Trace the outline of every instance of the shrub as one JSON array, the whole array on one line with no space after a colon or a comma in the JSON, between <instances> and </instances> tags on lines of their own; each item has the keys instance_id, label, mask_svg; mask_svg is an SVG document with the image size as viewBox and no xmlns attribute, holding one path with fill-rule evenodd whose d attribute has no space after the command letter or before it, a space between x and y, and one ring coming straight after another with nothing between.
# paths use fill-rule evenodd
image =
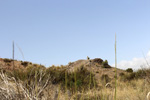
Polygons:
<instances>
[{"instance_id":1,"label":"shrub","mask_svg":"<svg viewBox=\"0 0 150 100\"><path fill-rule=\"evenodd\" d=\"M106 60L102 62L104 65L108 65L108 61Z\"/></svg>"},{"instance_id":2,"label":"shrub","mask_svg":"<svg viewBox=\"0 0 150 100\"><path fill-rule=\"evenodd\" d=\"M76 75L76 78L77 90L81 91L83 88L84 90L89 89L86 87L89 87L90 75L90 71L89 71L84 67L81 65L80 69L77 69L76 71L69 73L67 71L67 86L70 91L74 92L75 90L75 80L74 76ZM51 75L51 80L49 80L53 83L51 84L61 84L62 88L64 88L65 91L65 85L66 87L65 80L65 72L68 70L61 68L59 70L51 67L49 68L48 68L46 73ZM91 73L91 83L90 87L93 88L94 86L94 84L93 79L94 75L95 74ZM97 83L96 84L97 86Z\"/></svg>"},{"instance_id":3,"label":"shrub","mask_svg":"<svg viewBox=\"0 0 150 100\"><path fill-rule=\"evenodd\" d=\"M102 64L103 60L100 58L96 58L92 60L94 61L93 62L98 64Z\"/></svg>"},{"instance_id":4,"label":"shrub","mask_svg":"<svg viewBox=\"0 0 150 100\"><path fill-rule=\"evenodd\" d=\"M122 72L118 75L122 76L126 75Z\"/></svg>"},{"instance_id":5,"label":"shrub","mask_svg":"<svg viewBox=\"0 0 150 100\"><path fill-rule=\"evenodd\" d=\"M106 60L102 62L102 68L110 68L112 67L108 65L108 61Z\"/></svg>"},{"instance_id":6,"label":"shrub","mask_svg":"<svg viewBox=\"0 0 150 100\"><path fill-rule=\"evenodd\" d=\"M141 69L140 69L135 72L136 76L136 78L145 78L147 75L147 70Z\"/></svg>"},{"instance_id":7,"label":"shrub","mask_svg":"<svg viewBox=\"0 0 150 100\"><path fill-rule=\"evenodd\" d=\"M126 81L130 81L134 79L136 79L136 74L134 73L128 73L126 74L122 76L121 75L121 80Z\"/></svg>"},{"instance_id":8,"label":"shrub","mask_svg":"<svg viewBox=\"0 0 150 100\"><path fill-rule=\"evenodd\" d=\"M9 63L13 61L14 60L10 59L5 58L4 61L5 63Z\"/></svg>"},{"instance_id":9,"label":"shrub","mask_svg":"<svg viewBox=\"0 0 150 100\"><path fill-rule=\"evenodd\" d=\"M127 70L126 68L126 72L132 73L133 71L133 69L132 68L128 68Z\"/></svg>"},{"instance_id":10,"label":"shrub","mask_svg":"<svg viewBox=\"0 0 150 100\"><path fill-rule=\"evenodd\" d=\"M28 66L28 62L24 61L26 62L21 62L21 65L26 66Z\"/></svg>"},{"instance_id":11,"label":"shrub","mask_svg":"<svg viewBox=\"0 0 150 100\"><path fill-rule=\"evenodd\" d=\"M12 77L15 77L17 81L18 80L23 80L21 81L30 80L28 79L34 80L35 76L35 73L36 71L39 76L41 72L42 69L44 72L45 68L41 67L27 66L24 70L22 69L14 69L13 71L9 72L7 70L8 75ZM39 78L41 77L36 77Z\"/></svg>"},{"instance_id":12,"label":"shrub","mask_svg":"<svg viewBox=\"0 0 150 100\"><path fill-rule=\"evenodd\" d=\"M149 70L147 69L140 69L135 72L133 72L129 70L129 73L126 74L121 77L123 79L121 80L128 81L135 79L142 79L148 77L149 79Z\"/></svg>"},{"instance_id":13,"label":"shrub","mask_svg":"<svg viewBox=\"0 0 150 100\"><path fill-rule=\"evenodd\" d=\"M128 77L127 78L128 80L132 80L136 78L136 74L134 73L130 73Z\"/></svg>"}]
</instances>

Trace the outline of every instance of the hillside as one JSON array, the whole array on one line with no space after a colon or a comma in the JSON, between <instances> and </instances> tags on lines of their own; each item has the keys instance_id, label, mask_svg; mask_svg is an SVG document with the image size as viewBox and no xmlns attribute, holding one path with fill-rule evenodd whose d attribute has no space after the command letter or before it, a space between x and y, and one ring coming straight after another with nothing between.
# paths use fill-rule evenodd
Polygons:
<instances>
[{"instance_id":1,"label":"hillside","mask_svg":"<svg viewBox=\"0 0 150 100\"><path fill-rule=\"evenodd\" d=\"M64 65L66 66L61 65L64 67L65 70L66 68L68 72L72 72L76 69L82 69L80 68L85 67L87 70L92 72L95 76L98 81L102 75L107 75L112 79L114 78L115 74L115 68L110 66L108 63L109 62L106 62L99 58L94 58L96 59L86 60L80 60L73 62L69 62L68 65ZM12 59L2 58L0 58L0 68L2 69L9 70L13 70L13 62L14 64L14 69L21 69L25 70L27 66L28 68L28 66L41 67L46 68L45 66L37 64L34 64L30 62L26 61L20 61L14 60L14 63ZM125 71L117 68L117 74L119 75L121 73L125 73ZM58 65L57 67L59 67Z\"/></svg>"},{"instance_id":2,"label":"hillside","mask_svg":"<svg viewBox=\"0 0 150 100\"><path fill-rule=\"evenodd\" d=\"M73 62L71 62L66 66L68 71L71 72L75 70L76 69L82 69L83 67L87 69L89 71L93 73L95 77L97 82L99 83L101 81L101 77L107 75L108 75L108 77L112 80L114 80L116 72L115 74L115 70L116 70L114 67L112 67L107 63L101 59L99 58L94 58L96 59L86 60L80 60ZM118 75L119 77L120 73L127 73L125 72L127 71L123 70L117 68L117 77Z\"/></svg>"},{"instance_id":3,"label":"hillside","mask_svg":"<svg viewBox=\"0 0 150 100\"><path fill-rule=\"evenodd\" d=\"M125 71L117 68L117 78L116 75L115 68L109 65L107 60L103 61L103 60L99 58L83 60L79 60L74 62L69 62L68 65L52 66L47 68L42 65L36 64L30 62L24 61L11 60L13 59L0 58L0 96L1 100L26 100L27 97L30 100L96 100L113 100L114 96L115 83L115 79L117 79L117 96L118 100L145 100L147 94L149 90L150 82L150 69L143 69L136 71L138 72L133 72L131 68Z\"/></svg>"},{"instance_id":4,"label":"hillside","mask_svg":"<svg viewBox=\"0 0 150 100\"><path fill-rule=\"evenodd\" d=\"M32 66L39 67L37 66L45 67L43 65L35 64L32 63L27 61L22 61L14 60L13 62L13 59L4 58L0 58L0 68L2 69L9 70L13 70L13 65L14 67L14 69L24 69L28 66Z\"/></svg>"}]
</instances>

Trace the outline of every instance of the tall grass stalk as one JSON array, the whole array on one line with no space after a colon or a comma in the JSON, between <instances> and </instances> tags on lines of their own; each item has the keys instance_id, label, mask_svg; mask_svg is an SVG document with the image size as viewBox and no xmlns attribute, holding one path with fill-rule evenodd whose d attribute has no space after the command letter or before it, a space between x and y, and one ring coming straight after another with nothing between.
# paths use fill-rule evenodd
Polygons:
<instances>
[{"instance_id":1,"label":"tall grass stalk","mask_svg":"<svg viewBox=\"0 0 150 100\"><path fill-rule=\"evenodd\" d=\"M89 86L89 91L91 88L91 83L92 79L91 72L90 70L90 75Z\"/></svg>"},{"instance_id":2,"label":"tall grass stalk","mask_svg":"<svg viewBox=\"0 0 150 100\"><path fill-rule=\"evenodd\" d=\"M94 92L95 100L97 100L97 96L95 90L96 92L95 80L93 76L93 80L94 88Z\"/></svg>"},{"instance_id":3,"label":"tall grass stalk","mask_svg":"<svg viewBox=\"0 0 150 100\"><path fill-rule=\"evenodd\" d=\"M59 100L60 96L60 95L61 83L59 86L58 96L57 100Z\"/></svg>"},{"instance_id":4,"label":"tall grass stalk","mask_svg":"<svg viewBox=\"0 0 150 100\"><path fill-rule=\"evenodd\" d=\"M77 100L77 83L76 72L77 70L75 68L74 72L74 76L75 84L75 100Z\"/></svg>"},{"instance_id":5,"label":"tall grass stalk","mask_svg":"<svg viewBox=\"0 0 150 100\"><path fill-rule=\"evenodd\" d=\"M38 100L37 94L38 96L37 89L37 69L35 72L35 88L36 100Z\"/></svg>"},{"instance_id":6,"label":"tall grass stalk","mask_svg":"<svg viewBox=\"0 0 150 100\"><path fill-rule=\"evenodd\" d=\"M12 45L13 49L12 56L13 60L13 73L14 71L14 40Z\"/></svg>"},{"instance_id":7,"label":"tall grass stalk","mask_svg":"<svg viewBox=\"0 0 150 100\"><path fill-rule=\"evenodd\" d=\"M82 92L80 100L84 100L83 96L84 90L84 88L82 88Z\"/></svg>"},{"instance_id":8,"label":"tall grass stalk","mask_svg":"<svg viewBox=\"0 0 150 100\"><path fill-rule=\"evenodd\" d=\"M90 70L90 75L89 86L89 92L91 88L91 83L92 77L91 72ZM88 96L88 100L89 100L90 96L89 94Z\"/></svg>"},{"instance_id":9,"label":"tall grass stalk","mask_svg":"<svg viewBox=\"0 0 150 100\"><path fill-rule=\"evenodd\" d=\"M116 44L116 33L115 35L115 74L116 72L115 79L115 95L114 100L117 100L117 52L116 47L117 49Z\"/></svg>"},{"instance_id":10,"label":"tall grass stalk","mask_svg":"<svg viewBox=\"0 0 150 100\"><path fill-rule=\"evenodd\" d=\"M15 72L15 68L14 57L15 53L14 40L12 45L13 49L12 55L13 61L13 75L16 80L16 85L17 90L18 92L19 100L21 100L20 89L19 91L19 86L18 85L20 84L17 84L18 82L17 76L16 76Z\"/></svg>"},{"instance_id":11,"label":"tall grass stalk","mask_svg":"<svg viewBox=\"0 0 150 100\"><path fill-rule=\"evenodd\" d=\"M65 71L65 100L68 100L67 89L67 71Z\"/></svg>"}]
</instances>

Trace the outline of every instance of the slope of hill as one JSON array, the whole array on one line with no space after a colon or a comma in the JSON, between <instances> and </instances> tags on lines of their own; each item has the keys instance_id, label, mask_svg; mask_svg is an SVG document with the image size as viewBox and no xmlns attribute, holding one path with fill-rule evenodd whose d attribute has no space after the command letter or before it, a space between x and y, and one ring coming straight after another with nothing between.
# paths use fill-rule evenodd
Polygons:
<instances>
[{"instance_id":1,"label":"slope of hill","mask_svg":"<svg viewBox=\"0 0 150 100\"><path fill-rule=\"evenodd\" d=\"M43 65L35 64L32 63L27 61L19 61L11 59L5 58L0 58L0 68L2 69L9 70L13 70L13 66L15 70L16 69L24 69L28 66L33 66L37 67L40 66L45 67Z\"/></svg>"},{"instance_id":2,"label":"slope of hill","mask_svg":"<svg viewBox=\"0 0 150 100\"><path fill-rule=\"evenodd\" d=\"M106 62L99 58L94 58L96 59L86 60L79 60L74 62L70 62L69 64L64 66L65 70L66 68L68 72L72 72L76 69L78 69L78 70L83 68L83 67L87 69L87 70L92 72L95 75L96 79L100 79L98 78L101 77L103 75L107 75L111 78L114 78L115 74L115 68L110 66L108 63L109 62ZM3 69L7 70L11 70L13 69L13 65L15 70L16 69L24 69L29 66L30 66L40 67L47 68L43 66L44 65L34 64L30 62L24 61L19 61L5 58L3 59L4 58L0 58L0 68ZM121 73L125 73L125 71L117 68L117 74L119 75ZM14 65L13 64L14 62Z\"/></svg>"},{"instance_id":3,"label":"slope of hill","mask_svg":"<svg viewBox=\"0 0 150 100\"><path fill-rule=\"evenodd\" d=\"M116 77L115 68L109 65L107 60L103 61L103 60L99 58L83 60L79 60L74 62L71 62L67 65L56 66L52 66L47 68L42 65L37 64L33 64L30 62L24 61L20 61L9 59L0 58L0 96L1 100L26 100L27 98L30 100L86 100L113 100L114 96L115 82ZM143 69L133 72L129 68L128 72L117 68L117 96L118 100L144 100L147 94L150 89L149 85L150 85L150 69Z\"/></svg>"},{"instance_id":4,"label":"slope of hill","mask_svg":"<svg viewBox=\"0 0 150 100\"><path fill-rule=\"evenodd\" d=\"M99 58L83 60L79 60L74 62L70 62L68 65L62 66L56 66L58 67L53 66L48 68L44 67L43 65L33 64L30 62L24 61L20 61L9 59L4 59L0 58L0 68L8 71L12 71L13 69L13 62L14 64L14 69L19 70L21 71L15 71L16 73L27 72L29 73L32 68L40 67L46 69L44 70L49 70L48 74L49 73L50 73L54 76L60 76L54 78L55 82L54 81L51 83L58 83L62 82L58 80L62 80L66 77L62 75L66 74L63 72L66 71L69 73L74 73L76 69L78 72L80 72L80 70L85 69L89 72L93 74L95 79L95 80L99 86L102 86L102 84L105 84L109 82L114 82L115 78L115 68L110 66L106 60L104 62L103 60ZM117 68L117 76L118 76L123 73L124 74L127 72L123 70ZM106 81L106 83L101 82L103 81ZM82 73L84 75L85 73L86 72ZM19 77L22 76L21 74ZM63 74L60 74L61 73Z\"/></svg>"}]
</instances>

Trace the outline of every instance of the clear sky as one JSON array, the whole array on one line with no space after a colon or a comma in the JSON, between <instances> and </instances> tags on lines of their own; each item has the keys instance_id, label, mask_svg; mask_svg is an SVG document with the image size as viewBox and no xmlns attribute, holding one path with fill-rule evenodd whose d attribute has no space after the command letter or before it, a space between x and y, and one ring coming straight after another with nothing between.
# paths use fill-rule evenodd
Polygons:
<instances>
[{"instance_id":1,"label":"clear sky","mask_svg":"<svg viewBox=\"0 0 150 100\"><path fill-rule=\"evenodd\" d=\"M113 65L115 61L114 47L115 39L115 32L117 35L117 46L118 68L126 68L131 67L135 69L139 67L143 62L139 63L140 61L144 61L142 52L149 57L150 55L150 0L0 0L0 58L12 58L12 41L14 40L16 45L15 48L15 59L20 60L30 61L34 63L42 64L47 66L56 65L65 65L69 63L81 59L85 59L88 55L91 59L96 58L108 59L109 64ZM24 55L24 60L17 46L18 45L21 49ZM137 63L138 61L138 65L132 63ZM146 59L150 60L149 58Z\"/></svg>"}]
</instances>

